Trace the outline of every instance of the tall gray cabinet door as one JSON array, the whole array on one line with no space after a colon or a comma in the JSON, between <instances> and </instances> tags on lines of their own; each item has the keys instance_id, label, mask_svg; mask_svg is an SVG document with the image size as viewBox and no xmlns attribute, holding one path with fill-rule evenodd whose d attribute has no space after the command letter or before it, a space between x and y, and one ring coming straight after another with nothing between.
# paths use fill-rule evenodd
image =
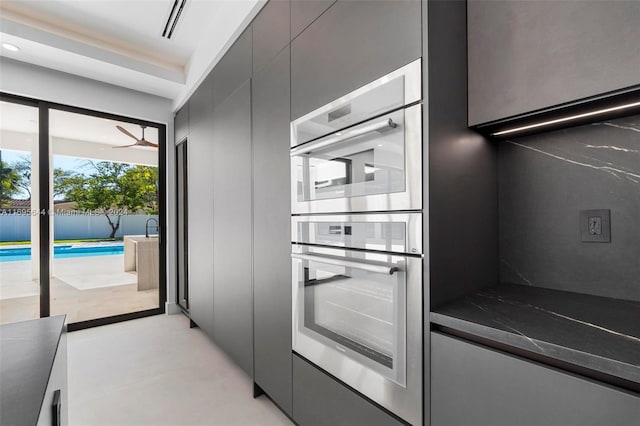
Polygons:
<instances>
[{"instance_id":1,"label":"tall gray cabinet door","mask_svg":"<svg viewBox=\"0 0 640 426\"><path fill-rule=\"evenodd\" d=\"M274 59L278 52L290 43L289 30L290 25L289 12L290 7L289 0L270 0L260 12L252 24L253 32L253 75L257 74L262 68Z\"/></svg>"},{"instance_id":2,"label":"tall gray cabinet door","mask_svg":"<svg viewBox=\"0 0 640 426\"><path fill-rule=\"evenodd\" d=\"M307 426L399 426L403 424L387 413L308 362L297 356L293 356L293 417L297 424Z\"/></svg>"},{"instance_id":3,"label":"tall gray cabinet door","mask_svg":"<svg viewBox=\"0 0 640 426\"><path fill-rule=\"evenodd\" d=\"M339 1L333 5L291 43L291 86L292 118L297 118L415 60L421 56L421 2L413 0L382 0L378 1Z\"/></svg>"},{"instance_id":4,"label":"tall gray cabinet door","mask_svg":"<svg viewBox=\"0 0 640 426\"><path fill-rule=\"evenodd\" d=\"M221 105L234 92L252 76L252 26L249 26L238 38L216 65L212 72L213 80L213 95L214 109Z\"/></svg>"},{"instance_id":5,"label":"tall gray cabinet door","mask_svg":"<svg viewBox=\"0 0 640 426\"><path fill-rule=\"evenodd\" d=\"M187 136L189 132L189 103L187 103L176 113L174 121L174 132L175 142L179 142L183 140Z\"/></svg>"},{"instance_id":6,"label":"tall gray cabinet door","mask_svg":"<svg viewBox=\"0 0 640 426\"><path fill-rule=\"evenodd\" d=\"M640 397L632 394L487 348L438 333L431 332L431 426L475 426L601 426L622 426L636 424L640 418Z\"/></svg>"},{"instance_id":7,"label":"tall gray cabinet door","mask_svg":"<svg viewBox=\"0 0 640 426\"><path fill-rule=\"evenodd\" d=\"M302 1L298 0L292 0L290 9L291 19L291 38L293 39L298 35L327 9L334 4L336 0L306 0Z\"/></svg>"},{"instance_id":8,"label":"tall gray cabinet door","mask_svg":"<svg viewBox=\"0 0 640 426\"><path fill-rule=\"evenodd\" d=\"M241 367L252 376L253 353L252 316L251 230L252 223L251 138L251 83L247 81L218 107L214 109L213 119L214 143L213 156L208 167L213 170L213 226L214 230L213 249L213 309L214 341ZM190 227L193 233L198 233L198 228ZM196 197L195 192L191 190L192 198Z\"/></svg>"},{"instance_id":9,"label":"tall gray cabinet door","mask_svg":"<svg viewBox=\"0 0 640 426\"><path fill-rule=\"evenodd\" d=\"M289 50L285 49L259 74L252 80L253 127L254 213L253 223L254 263L254 380L287 414L291 415L291 314L291 268L289 139Z\"/></svg>"},{"instance_id":10,"label":"tall gray cabinet door","mask_svg":"<svg viewBox=\"0 0 640 426\"><path fill-rule=\"evenodd\" d=\"M523 1L501 0L497 1L468 1L468 37L469 125L479 124L635 85L640 84L640 1Z\"/></svg>"},{"instance_id":11,"label":"tall gray cabinet door","mask_svg":"<svg viewBox=\"0 0 640 426\"><path fill-rule=\"evenodd\" d=\"M209 337L213 337L213 238L214 229L211 215L213 207L213 175L211 166L213 159L212 93L211 78L206 78L189 100L190 108L189 124L190 128L188 158L189 167L188 174L188 179L192 193L198 195L189 197L187 210L189 227L188 244L189 260L188 273L190 280L190 317Z\"/></svg>"}]
</instances>

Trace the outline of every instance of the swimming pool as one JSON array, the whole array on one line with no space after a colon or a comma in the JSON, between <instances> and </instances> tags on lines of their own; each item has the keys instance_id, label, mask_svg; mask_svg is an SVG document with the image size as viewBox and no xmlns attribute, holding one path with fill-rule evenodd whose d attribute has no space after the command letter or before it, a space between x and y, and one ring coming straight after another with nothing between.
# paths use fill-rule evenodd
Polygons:
<instances>
[{"instance_id":1,"label":"swimming pool","mask_svg":"<svg viewBox=\"0 0 640 426\"><path fill-rule=\"evenodd\" d=\"M80 246L66 245L60 245L54 246L54 258L89 257L94 256L115 255L124 253L124 244L112 244L110 245ZM23 261L31 259L31 247L23 248L0 248L0 262Z\"/></svg>"}]
</instances>

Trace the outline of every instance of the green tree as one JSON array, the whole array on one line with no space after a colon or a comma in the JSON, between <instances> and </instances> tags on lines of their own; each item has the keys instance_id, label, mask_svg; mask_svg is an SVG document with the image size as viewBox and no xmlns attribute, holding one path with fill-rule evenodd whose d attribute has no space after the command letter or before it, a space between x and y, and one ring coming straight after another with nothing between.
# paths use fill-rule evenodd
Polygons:
<instances>
[{"instance_id":1,"label":"green tree","mask_svg":"<svg viewBox=\"0 0 640 426\"><path fill-rule=\"evenodd\" d=\"M72 171L59 168L55 168L53 175L53 195L54 199L58 199L68 201L67 192L68 188L66 183L72 180L78 174Z\"/></svg>"},{"instance_id":2,"label":"green tree","mask_svg":"<svg viewBox=\"0 0 640 426\"><path fill-rule=\"evenodd\" d=\"M20 175L15 169L4 162L0 160L0 207L3 205L4 201L11 199L12 196L20 192L19 182L20 180Z\"/></svg>"},{"instance_id":3,"label":"green tree","mask_svg":"<svg viewBox=\"0 0 640 426\"><path fill-rule=\"evenodd\" d=\"M23 156L13 164L13 169L19 174L20 178L17 186L28 195L28 199L31 200L31 160L28 156ZM53 172L53 195L54 199L65 199L66 193L66 189L65 185L69 178L75 175L76 173L72 171L59 168L55 168Z\"/></svg>"},{"instance_id":4,"label":"green tree","mask_svg":"<svg viewBox=\"0 0 640 426\"><path fill-rule=\"evenodd\" d=\"M67 201L75 201L78 208L97 212L105 216L112 230L109 238L114 238L116 233L120 226L121 215L143 211L148 214L157 213L157 168L153 167L109 162L90 162L94 170L90 175L73 174L61 178L60 184L64 189Z\"/></svg>"},{"instance_id":5,"label":"green tree","mask_svg":"<svg viewBox=\"0 0 640 426\"><path fill-rule=\"evenodd\" d=\"M19 174L20 178L18 183L18 187L22 190L26 192L30 201L31 197L31 160L27 157L23 156L20 160L16 161L13 165L14 170Z\"/></svg>"},{"instance_id":6,"label":"green tree","mask_svg":"<svg viewBox=\"0 0 640 426\"><path fill-rule=\"evenodd\" d=\"M131 197L140 203L138 209L149 215L154 215L158 213L158 167L136 165L125 172L123 179L129 189L127 196ZM135 204L132 199L131 205Z\"/></svg>"}]
</instances>

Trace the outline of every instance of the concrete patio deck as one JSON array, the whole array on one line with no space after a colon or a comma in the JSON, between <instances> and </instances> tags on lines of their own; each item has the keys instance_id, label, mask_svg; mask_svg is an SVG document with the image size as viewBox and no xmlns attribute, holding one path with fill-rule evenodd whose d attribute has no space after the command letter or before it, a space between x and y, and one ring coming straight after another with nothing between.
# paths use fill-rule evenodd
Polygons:
<instances>
[{"instance_id":1,"label":"concrete patio deck","mask_svg":"<svg viewBox=\"0 0 640 426\"><path fill-rule=\"evenodd\" d=\"M53 277L51 281L51 314L67 314L69 323L149 309L158 307L158 290L137 291L136 274L123 271L123 255L108 255L104 256L79 257L55 259L53 263ZM31 280L31 261L0 262L0 323L39 318L39 284Z\"/></svg>"}]
</instances>

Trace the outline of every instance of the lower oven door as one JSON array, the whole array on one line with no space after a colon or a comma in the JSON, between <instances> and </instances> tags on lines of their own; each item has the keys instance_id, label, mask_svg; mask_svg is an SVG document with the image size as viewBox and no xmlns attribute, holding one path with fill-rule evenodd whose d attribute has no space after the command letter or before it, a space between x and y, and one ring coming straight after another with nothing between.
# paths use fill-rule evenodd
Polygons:
<instances>
[{"instance_id":1,"label":"lower oven door","mask_svg":"<svg viewBox=\"0 0 640 426\"><path fill-rule=\"evenodd\" d=\"M422 257L293 245L293 350L403 419L414 424L421 424L422 372L422 261Z\"/></svg>"}]
</instances>

